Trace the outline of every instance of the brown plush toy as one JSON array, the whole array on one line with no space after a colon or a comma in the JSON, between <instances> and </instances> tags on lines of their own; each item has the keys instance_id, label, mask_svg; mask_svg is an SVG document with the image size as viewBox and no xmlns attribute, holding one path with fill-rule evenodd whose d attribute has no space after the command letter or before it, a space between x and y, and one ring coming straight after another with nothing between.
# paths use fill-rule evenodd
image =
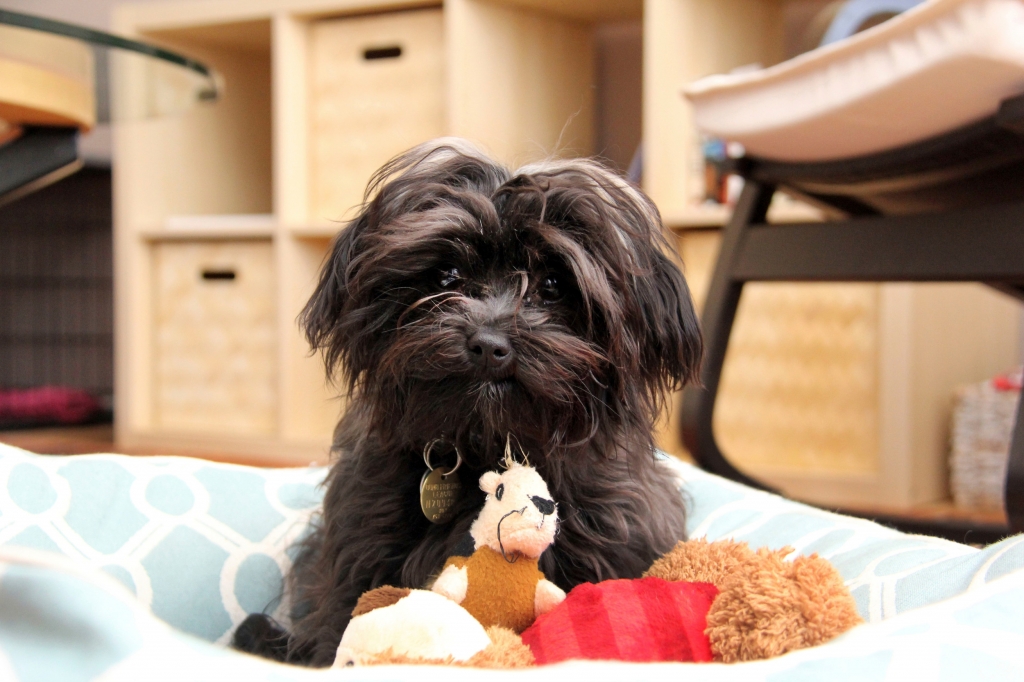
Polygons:
<instances>
[{"instance_id":1,"label":"brown plush toy","mask_svg":"<svg viewBox=\"0 0 1024 682\"><path fill-rule=\"evenodd\" d=\"M505 472L487 472L481 476L479 486L486 494L484 506L470 530L475 550L471 557L450 557L431 589L461 605L485 627L500 626L520 633L534 622L535 618L549 611L564 600L566 593L545 578L538 566L539 557L553 541L557 530L557 508L544 481L535 469L507 458Z\"/></svg>"},{"instance_id":2,"label":"brown plush toy","mask_svg":"<svg viewBox=\"0 0 1024 682\"><path fill-rule=\"evenodd\" d=\"M825 643L862 622L853 599L836 569L826 560L816 555L795 557L790 562L784 559L794 550L788 547L778 550L763 548L753 551L746 544L727 540L712 542L694 540L681 543L651 566L645 575L666 580L711 583L720 591L707 613L707 633L715 661L730 662L765 659L792 651Z\"/></svg>"},{"instance_id":3,"label":"brown plush toy","mask_svg":"<svg viewBox=\"0 0 1024 682\"><path fill-rule=\"evenodd\" d=\"M730 662L763 659L826 642L861 622L853 600L835 568L817 555L784 560L793 549L751 551L744 542L695 540L681 543L653 564L642 580L613 580L576 587L559 607L540 619L522 634L523 642L530 646L538 665L578 658L612 659L634 661L713 661Z\"/></svg>"}]
</instances>

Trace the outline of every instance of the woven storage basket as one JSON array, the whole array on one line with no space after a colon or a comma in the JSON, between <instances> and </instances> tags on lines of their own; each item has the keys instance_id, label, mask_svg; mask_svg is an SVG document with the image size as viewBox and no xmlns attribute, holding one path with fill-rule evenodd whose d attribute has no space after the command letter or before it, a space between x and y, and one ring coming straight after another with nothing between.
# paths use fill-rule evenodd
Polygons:
<instances>
[{"instance_id":1,"label":"woven storage basket","mask_svg":"<svg viewBox=\"0 0 1024 682\"><path fill-rule=\"evenodd\" d=\"M1002 509L1004 505L1004 489L1010 445L1021 388L1021 369L1014 373L978 384L963 387L957 391L952 418L950 467L952 495L957 506L978 509Z\"/></svg>"},{"instance_id":2,"label":"woven storage basket","mask_svg":"<svg viewBox=\"0 0 1024 682\"><path fill-rule=\"evenodd\" d=\"M732 454L739 465L754 471L782 471L869 474L878 469L878 341L879 285L872 284L821 284L756 283L745 287L721 380L721 397L714 413L714 428L724 451Z\"/></svg>"}]
</instances>

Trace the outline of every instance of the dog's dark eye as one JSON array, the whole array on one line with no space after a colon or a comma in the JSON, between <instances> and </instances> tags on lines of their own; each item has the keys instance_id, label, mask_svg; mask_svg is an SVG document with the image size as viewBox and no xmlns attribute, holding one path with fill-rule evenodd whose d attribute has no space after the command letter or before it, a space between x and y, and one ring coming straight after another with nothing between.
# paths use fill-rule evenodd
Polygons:
<instances>
[{"instance_id":1,"label":"dog's dark eye","mask_svg":"<svg viewBox=\"0 0 1024 682\"><path fill-rule=\"evenodd\" d=\"M448 290L457 289L462 279L461 275L458 269L454 267L448 267L446 268L442 268L439 283L442 289Z\"/></svg>"},{"instance_id":2,"label":"dog's dark eye","mask_svg":"<svg viewBox=\"0 0 1024 682\"><path fill-rule=\"evenodd\" d=\"M499 484L495 492L495 496L498 501L501 501L504 493L504 484Z\"/></svg>"},{"instance_id":3,"label":"dog's dark eye","mask_svg":"<svg viewBox=\"0 0 1024 682\"><path fill-rule=\"evenodd\" d=\"M562 296L562 291L560 282L558 276L553 274L547 274L542 280L538 289L538 293L542 301L550 303L560 300Z\"/></svg>"}]
</instances>

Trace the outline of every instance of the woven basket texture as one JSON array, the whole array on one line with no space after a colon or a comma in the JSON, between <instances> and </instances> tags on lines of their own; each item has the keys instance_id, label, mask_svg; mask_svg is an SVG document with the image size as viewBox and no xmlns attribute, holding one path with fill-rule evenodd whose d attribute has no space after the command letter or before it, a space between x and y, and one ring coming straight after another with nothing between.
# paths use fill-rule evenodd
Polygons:
<instances>
[{"instance_id":1,"label":"woven basket texture","mask_svg":"<svg viewBox=\"0 0 1024 682\"><path fill-rule=\"evenodd\" d=\"M879 286L874 284L785 284L765 283L748 285L744 290L721 381L720 394L714 417L714 430L723 448L739 466L760 469L868 473L878 469L878 406Z\"/></svg>"},{"instance_id":2,"label":"woven basket texture","mask_svg":"<svg viewBox=\"0 0 1024 682\"><path fill-rule=\"evenodd\" d=\"M956 394L952 418L950 466L950 485L955 504L960 507L978 509L1002 509L1004 505L1004 490L1010 444L1021 391L997 388L993 380L960 388Z\"/></svg>"}]
</instances>

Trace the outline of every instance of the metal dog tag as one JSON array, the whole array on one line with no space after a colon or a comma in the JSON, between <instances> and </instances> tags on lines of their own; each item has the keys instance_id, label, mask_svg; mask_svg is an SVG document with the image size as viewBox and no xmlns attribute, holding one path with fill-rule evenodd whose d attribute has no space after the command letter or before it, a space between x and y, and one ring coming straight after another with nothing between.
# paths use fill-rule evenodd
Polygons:
<instances>
[{"instance_id":1,"label":"metal dog tag","mask_svg":"<svg viewBox=\"0 0 1024 682\"><path fill-rule=\"evenodd\" d=\"M454 469L441 466L425 472L420 484L420 493L421 509L428 520L436 524L447 523L452 517L457 503L461 497L462 487L460 479L457 475L449 475Z\"/></svg>"}]
</instances>

